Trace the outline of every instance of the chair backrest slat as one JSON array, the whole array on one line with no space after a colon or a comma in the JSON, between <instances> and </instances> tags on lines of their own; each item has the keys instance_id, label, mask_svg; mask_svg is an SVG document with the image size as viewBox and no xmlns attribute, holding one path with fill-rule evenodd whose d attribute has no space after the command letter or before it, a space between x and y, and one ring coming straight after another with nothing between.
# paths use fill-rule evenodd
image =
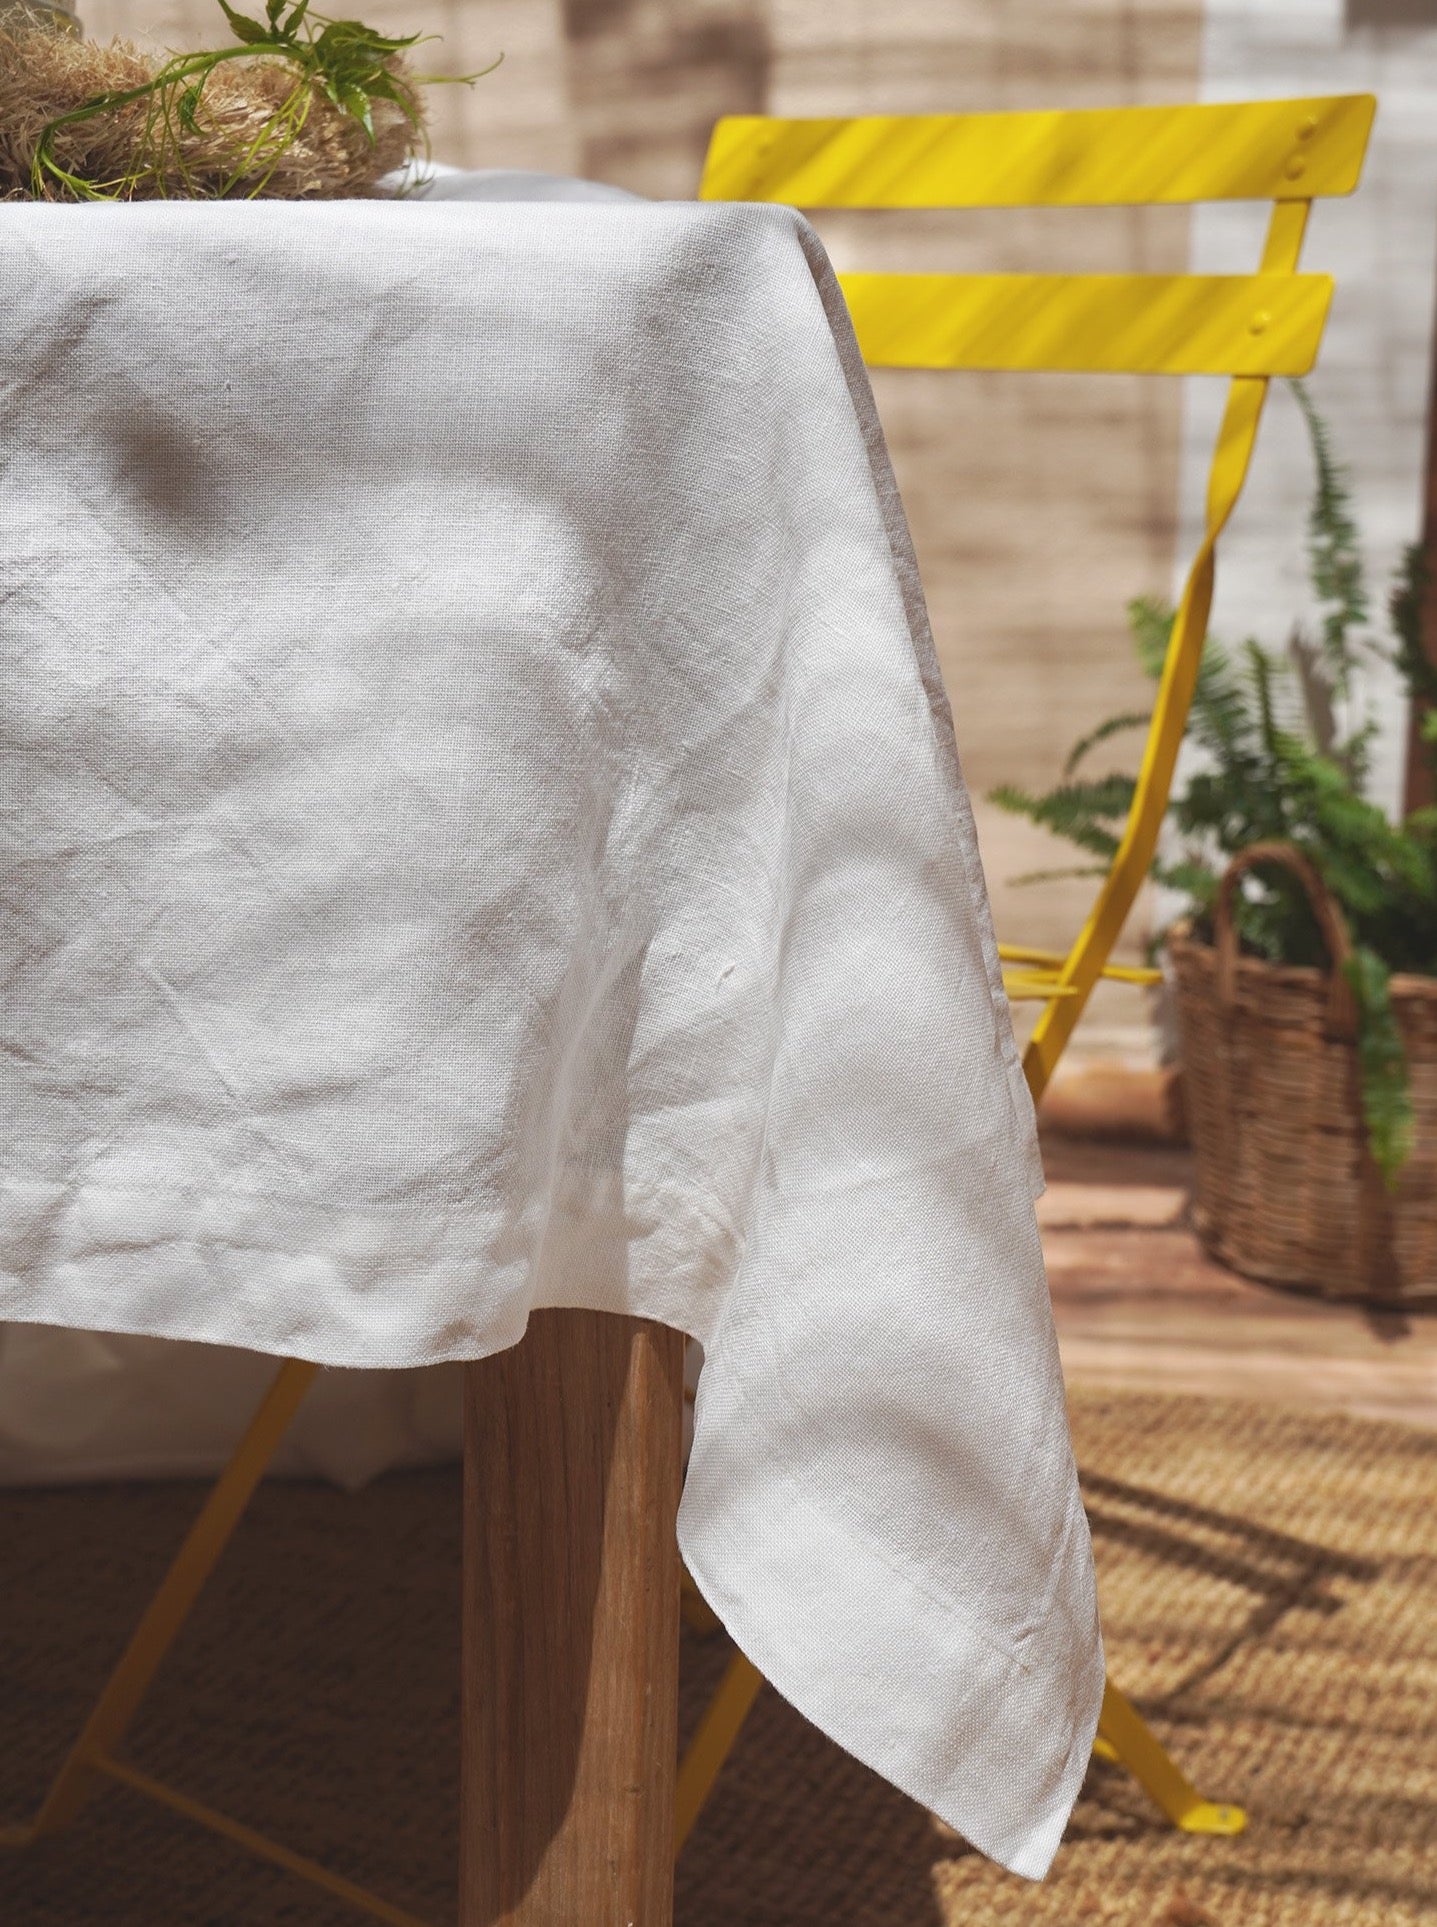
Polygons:
<instances>
[{"instance_id":1,"label":"chair backrest slat","mask_svg":"<svg viewBox=\"0 0 1437 1927\"><path fill-rule=\"evenodd\" d=\"M839 277L865 361L874 366L966 369L1301 376L1313 365L1332 295L1332 279L1324 275L1018 275L851 273Z\"/></svg>"},{"instance_id":2,"label":"chair backrest slat","mask_svg":"<svg viewBox=\"0 0 1437 1927\"><path fill-rule=\"evenodd\" d=\"M1215 548L1247 473L1270 376L1306 374L1315 359L1333 291L1330 277L1296 272L1311 201L1356 187L1376 105L1365 95L1212 105L1064 112L807 120L726 119L714 131L700 191L703 199L778 201L806 208L890 209L1144 205L1249 199L1273 204L1259 272L1253 275L951 274L846 273L839 277L865 361L889 367L1228 375L1230 393L1209 476L1206 528L1180 597L1134 798L1115 858L1073 946L1051 972L1026 971L1014 989L1047 1002L1024 1051L1024 1067L1034 1098L1041 1094L1143 886L1160 836L1202 653L1214 581Z\"/></svg>"},{"instance_id":3,"label":"chair backrest slat","mask_svg":"<svg viewBox=\"0 0 1437 1927\"><path fill-rule=\"evenodd\" d=\"M1357 182L1376 104L1370 94L1240 103L1021 113L807 119L725 118L714 129L699 198L782 202L813 208L949 208L1161 204L1240 199L1303 200L1350 193Z\"/></svg>"}]
</instances>

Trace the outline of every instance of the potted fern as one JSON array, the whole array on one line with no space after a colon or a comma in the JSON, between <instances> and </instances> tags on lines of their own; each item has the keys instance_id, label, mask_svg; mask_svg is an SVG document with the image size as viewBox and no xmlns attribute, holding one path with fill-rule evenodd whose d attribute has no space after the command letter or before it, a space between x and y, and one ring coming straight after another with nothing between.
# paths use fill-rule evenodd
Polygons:
<instances>
[{"instance_id":1,"label":"potted fern","mask_svg":"<svg viewBox=\"0 0 1437 1927\"><path fill-rule=\"evenodd\" d=\"M1180 901L1179 917L1153 943L1164 955L1181 1041L1184 1096L1195 1153L1194 1219L1206 1246L1233 1267L1264 1280L1386 1303L1437 1302L1437 809L1422 808L1393 823L1370 795L1378 722L1362 693L1362 670L1379 659L1394 665L1426 721L1419 744L1437 776L1437 675L1419 641L1420 552L1410 549L1387 598L1388 634L1374 634L1347 480L1308 393L1292 383L1313 447L1315 482L1308 528L1309 575L1320 618L1315 635L1295 625L1283 660L1251 640L1236 648L1207 639L1189 720L1186 753L1169 811L1169 838L1152 876ZM992 800L1076 845L1090 861L1071 874L1104 873L1114 854L1135 786L1124 772L1091 773L1094 752L1149 717L1135 712L1110 718L1075 746L1059 784L1042 795L1005 785ZM1128 607L1139 663L1156 681L1167 647L1172 611L1148 598Z\"/></svg>"}]
</instances>

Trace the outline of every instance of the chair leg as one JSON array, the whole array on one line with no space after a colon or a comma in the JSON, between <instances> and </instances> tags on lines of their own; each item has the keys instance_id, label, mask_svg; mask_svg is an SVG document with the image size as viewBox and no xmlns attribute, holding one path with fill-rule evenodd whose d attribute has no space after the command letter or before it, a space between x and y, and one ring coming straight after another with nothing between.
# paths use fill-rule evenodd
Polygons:
<instances>
[{"instance_id":1,"label":"chair leg","mask_svg":"<svg viewBox=\"0 0 1437 1927\"><path fill-rule=\"evenodd\" d=\"M1175 1826L1189 1833L1232 1836L1246 1829L1246 1814L1241 1807L1207 1801L1189 1782L1139 1714L1109 1679L1106 1684L1099 1724L1100 1743L1106 1741L1102 1751L1122 1765Z\"/></svg>"},{"instance_id":2,"label":"chair leg","mask_svg":"<svg viewBox=\"0 0 1437 1927\"><path fill-rule=\"evenodd\" d=\"M680 1853L736 1740L763 1683L762 1676L743 1654L736 1651L679 1767L675 1795L675 1854Z\"/></svg>"},{"instance_id":3,"label":"chair leg","mask_svg":"<svg viewBox=\"0 0 1437 1927\"><path fill-rule=\"evenodd\" d=\"M705 1600L685 1565L680 1565L680 1605L683 1622L700 1638L707 1639L723 1632L722 1622Z\"/></svg>"},{"instance_id":4,"label":"chair leg","mask_svg":"<svg viewBox=\"0 0 1437 1927\"><path fill-rule=\"evenodd\" d=\"M1235 1805L1208 1801L1193 1787L1140 1715L1109 1679L1106 1684L1095 1752L1123 1766L1174 1825L1189 1833L1229 1836L1243 1832L1247 1823L1246 1811ZM742 1728L763 1681L760 1674L742 1654L736 1653L680 1766L676 1794L675 1852L681 1851Z\"/></svg>"},{"instance_id":5,"label":"chair leg","mask_svg":"<svg viewBox=\"0 0 1437 1927\"><path fill-rule=\"evenodd\" d=\"M158 1668L185 1623L319 1367L302 1361L284 1361L228 1466L217 1481L50 1788L34 1820L27 1825L0 1829L0 1846L22 1846L44 1834L53 1833L70 1822L106 1774L102 1763L119 1744L138 1710Z\"/></svg>"},{"instance_id":6,"label":"chair leg","mask_svg":"<svg viewBox=\"0 0 1437 1927\"><path fill-rule=\"evenodd\" d=\"M66 1826L107 1773L103 1763L124 1737L162 1661L184 1625L319 1368L304 1361L284 1362L228 1466L220 1476L32 1822L0 1829L0 1846L17 1847ZM1182 1831L1231 1836L1244 1830L1247 1816L1239 1806L1207 1801L1187 1779L1134 1708L1109 1679L1100 1716L1098 1751L1122 1764L1165 1815ZM741 1653L736 1652L679 1768L676 1790L675 1854L682 1849L763 1685L762 1676Z\"/></svg>"}]
</instances>

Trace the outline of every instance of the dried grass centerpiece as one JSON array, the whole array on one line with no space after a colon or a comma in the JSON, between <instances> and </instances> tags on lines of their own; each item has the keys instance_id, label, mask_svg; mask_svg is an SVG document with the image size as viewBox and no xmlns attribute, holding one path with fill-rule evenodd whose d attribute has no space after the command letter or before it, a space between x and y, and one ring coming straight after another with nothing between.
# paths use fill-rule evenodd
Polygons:
<instances>
[{"instance_id":1,"label":"dried grass centerpiece","mask_svg":"<svg viewBox=\"0 0 1437 1927\"><path fill-rule=\"evenodd\" d=\"M309 11L308 0L267 0L264 20L250 18L218 0L238 44L156 59L120 42L104 47L10 20L0 31L0 197L9 200L86 201L167 198L331 198L372 194L379 181L425 145L421 89L431 77L412 75L403 56L422 36L385 36L357 21L335 20Z\"/></svg>"}]
</instances>

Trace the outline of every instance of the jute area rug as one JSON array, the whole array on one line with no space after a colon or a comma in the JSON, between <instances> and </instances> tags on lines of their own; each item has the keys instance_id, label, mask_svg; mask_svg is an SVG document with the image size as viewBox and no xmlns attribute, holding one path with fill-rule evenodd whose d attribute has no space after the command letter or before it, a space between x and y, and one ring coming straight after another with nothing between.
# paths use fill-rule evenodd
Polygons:
<instances>
[{"instance_id":1,"label":"jute area rug","mask_svg":"<svg viewBox=\"0 0 1437 1927\"><path fill-rule=\"evenodd\" d=\"M678 1869L677 1919L686 1927L961 1927L1010 1922L1188 1927L1391 1927L1437 1919L1437 1434L1202 1400L1078 1395L1074 1421L1095 1532L1113 1670L1206 1792L1248 1806L1250 1831L1233 1841L1174 1834L1119 1771L1096 1763L1053 1876L1039 1887L1002 1875L833 1747L766 1691ZM355 1499L309 1485L265 1487L137 1727L129 1750L137 1762L438 1923L453 1921L458 1479L443 1472L390 1477ZM156 1486L0 1494L0 1817L18 1817L32 1804L197 1500L194 1486ZM18 1927L350 1927L361 1917L123 1790L113 1789L59 1839L0 1859L0 1922ZM686 1639L684 1714L692 1722L724 1663L724 1642Z\"/></svg>"}]
</instances>

